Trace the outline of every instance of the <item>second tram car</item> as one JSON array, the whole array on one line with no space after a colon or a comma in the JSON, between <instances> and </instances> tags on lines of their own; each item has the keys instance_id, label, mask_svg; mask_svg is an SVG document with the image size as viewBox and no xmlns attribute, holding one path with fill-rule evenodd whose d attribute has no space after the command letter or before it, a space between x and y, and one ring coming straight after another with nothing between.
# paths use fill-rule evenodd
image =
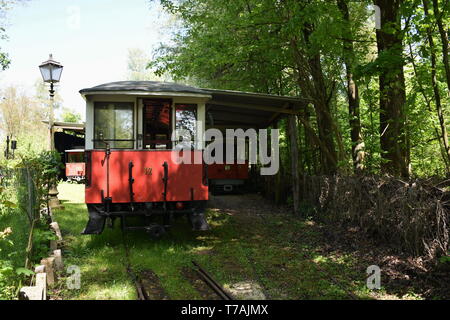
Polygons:
<instances>
[{"instance_id":1,"label":"second tram car","mask_svg":"<svg viewBox=\"0 0 450 320\"><path fill-rule=\"evenodd\" d=\"M65 171L66 177L68 182L75 182L79 183L84 182L85 176L85 158L83 149L75 149L73 150L65 150Z\"/></svg>"}]
</instances>

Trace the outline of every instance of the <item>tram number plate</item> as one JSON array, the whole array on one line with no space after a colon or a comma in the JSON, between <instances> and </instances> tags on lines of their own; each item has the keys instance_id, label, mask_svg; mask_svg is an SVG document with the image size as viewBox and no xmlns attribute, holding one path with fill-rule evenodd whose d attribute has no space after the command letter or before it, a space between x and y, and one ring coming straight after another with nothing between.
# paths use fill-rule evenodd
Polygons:
<instances>
[{"instance_id":1,"label":"tram number plate","mask_svg":"<svg viewBox=\"0 0 450 320\"><path fill-rule=\"evenodd\" d=\"M144 174L147 175L152 175L152 168L145 167L144 170Z\"/></svg>"}]
</instances>

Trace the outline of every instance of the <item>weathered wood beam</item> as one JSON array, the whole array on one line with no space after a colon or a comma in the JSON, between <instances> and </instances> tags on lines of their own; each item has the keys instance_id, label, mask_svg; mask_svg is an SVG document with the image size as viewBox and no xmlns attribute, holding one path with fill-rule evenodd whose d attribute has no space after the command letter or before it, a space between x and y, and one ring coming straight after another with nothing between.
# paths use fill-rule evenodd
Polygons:
<instances>
[{"instance_id":1,"label":"weathered wood beam","mask_svg":"<svg viewBox=\"0 0 450 320\"><path fill-rule=\"evenodd\" d=\"M207 124L206 129L213 128L221 130L226 129L241 129L245 130L250 129L259 129L260 127L261 126L244 125L240 125L232 124L228 125L224 124L220 124L216 125L211 125L213 126L208 125Z\"/></svg>"},{"instance_id":2,"label":"weathered wood beam","mask_svg":"<svg viewBox=\"0 0 450 320\"><path fill-rule=\"evenodd\" d=\"M267 123L267 127L271 125L273 121L274 121L283 113L278 112L271 116L271 117ZM287 110L291 104L287 103L282 107L282 110Z\"/></svg>"},{"instance_id":3,"label":"weathered wood beam","mask_svg":"<svg viewBox=\"0 0 450 320\"><path fill-rule=\"evenodd\" d=\"M284 109L284 107L278 108L277 107L263 106L251 104L247 104L237 103L228 102L212 100L207 103L207 105L227 106L228 107L242 108L247 109L263 111L279 113L292 114L299 114L299 111L297 111L290 109Z\"/></svg>"},{"instance_id":4,"label":"weathered wood beam","mask_svg":"<svg viewBox=\"0 0 450 320\"><path fill-rule=\"evenodd\" d=\"M265 122L267 118L266 116L258 115L252 115L240 114L221 112L212 112L212 114L214 121L226 122L228 121L233 122L248 123L249 125L257 123L265 123Z\"/></svg>"}]
</instances>

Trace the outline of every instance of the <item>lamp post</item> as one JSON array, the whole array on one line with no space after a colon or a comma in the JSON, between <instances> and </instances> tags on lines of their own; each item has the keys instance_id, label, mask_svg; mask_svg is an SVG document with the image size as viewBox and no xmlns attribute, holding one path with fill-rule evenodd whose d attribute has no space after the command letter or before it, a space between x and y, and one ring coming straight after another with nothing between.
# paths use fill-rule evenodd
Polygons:
<instances>
[{"instance_id":1,"label":"lamp post","mask_svg":"<svg viewBox=\"0 0 450 320\"><path fill-rule=\"evenodd\" d=\"M39 67L42 77L44 82L50 84L50 88L49 92L50 96L50 104L49 127L49 151L55 151L54 138L54 94L55 96L54 84L59 82L62 73L63 67L60 63L54 60L51 53L48 60L42 63ZM60 205L59 201L57 197L58 193L56 186L52 185L49 190L50 202L50 207L56 207Z\"/></svg>"},{"instance_id":2,"label":"lamp post","mask_svg":"<svg viewBox=\"0 0 450 320\"><path fill-rule=\"evenodd\" d=\"M50 83L50 91L49 89L50 97L50 106L49 129L49 150L53 151L55 150L54 141L54 94L55 96L54 84L59 82L63 68L63 67L60 63L53 60L52 54L50 54L49 59L41 64L39 67L43 79L45 83Z\"/></svg>"},{"instance_id":3,"label":"lamp post","mask_svg":"<svg viewBox=\"0 0 450 320\"><path fill-rule=\"evenodd\" d=\"M7 136L6 141L5 157L8 161L9 157L9 150L10 140L9 136Z\"/></svg>"}]
</instances>

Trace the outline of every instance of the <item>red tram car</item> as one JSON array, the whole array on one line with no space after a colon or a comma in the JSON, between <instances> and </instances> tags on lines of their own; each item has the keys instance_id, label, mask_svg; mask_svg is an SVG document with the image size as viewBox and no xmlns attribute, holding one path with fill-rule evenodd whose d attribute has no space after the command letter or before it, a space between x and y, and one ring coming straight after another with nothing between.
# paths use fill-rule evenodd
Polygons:
<instances>
[{"instance_id":1,"label":"red tram car","mask_svg":"<svg viewBox=\"0 0 450 320\"><path fill-rule=\"evenodd\" d=\"M227 193L239 193L244 191L245 184L249 177L249 165L247 161L245 164L221 164L215 163L208 166L208 174L209 182L211 190L214 194Z\"/></svg>"},{"instance_id":2,"label":"red tram car","mask_svg":"<svg viewBox=\"0 0 450 320\"><path fill-rule=\"evenodd\" d=\"M85 163L84 150L80 149L75 149L73 150L65 150L66 161L65 162L65 172L68 182L75 182L80 183L84 181L85 177Z\"/></svg>"},{"instance_id":3,"label":"red tram car","mask_svg":"<svg viewBox=\"0 0 450 320\"><path fill-rule=\"evenodd\" d=\"M110 221L110 226L116 218L120 218L123 230L144 229L154 237L162 235L175 216L186 215L191 223L193 230L205 230L209 228L204 216L204 212L208 195L207 167L203 163L197 164L176 163L172 159L172 147L175 141L171 141L172 132L179 129L190 130L194 137L191 147L193 155L202 157L203 153L202 141L204 129L201 124L205 121L205 103L211 96L199 89L173 84L154 82L118 82L79 91L86 100L85 200L89 213L89 220L83 234L99 234L103 232L106 222ZM130 225L128 217L143 217L147 223L143 226Z\"/></svg>"},{"instance_id":4,"label":"red tram car","mask_svg":"<svg viewBox=\"0 0 450 320\"><path fill-rule=\"evenodd\" d=\"M105 84L79 91L86 102L85 165L85 200L89 213L89 220L82 234L101 234L107 222L110 226L117 217L121 220L123 229L143 229L156 237L163 234L173 219L179 216L187 216L194 230L205 230L209 228L204 215L209 189L208 180L225 190L233 189L240 186L248 177L248 165L231 164L206 166L202 161L179 163L172 158L174 148L179 143L178 130L190 133L191 140L182 139L195 158L203 159L205 126L222 132L230 128L265 128L284 113L295 114L294 107L298 107L303 103L297 98L226 90L202 89L172 83L148 81L124 81ZM142 217L147 223L143 226L131 225L129 217Z\"/></svg>"}]
</instances>

